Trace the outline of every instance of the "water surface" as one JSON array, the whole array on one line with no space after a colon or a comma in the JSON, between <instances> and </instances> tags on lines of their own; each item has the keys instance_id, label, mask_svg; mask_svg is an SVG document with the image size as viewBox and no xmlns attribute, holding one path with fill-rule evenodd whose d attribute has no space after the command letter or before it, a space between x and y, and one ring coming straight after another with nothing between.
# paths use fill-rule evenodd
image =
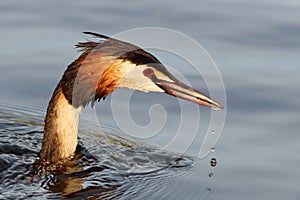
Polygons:
<instances>
[{"instance_id":1,"label":"water surface","mask_svg":"<svg viewBox=\"0 0 300 200\"><path fill-rule=\"evenodd\" d=\"M42 198L75 197L79 199L89 197L131 199L279 199L298 199L300 195L298 182L300 178L298 153L300 149L299 120L300 97L299 88L300 83L299 74L300 30L299 22L300 4L296 1L238 1L234 0L220 1L153 1L146 2L136 1L124 3L120 1L101 2L97 1L50 1L46 3L33 0L22 2L17 1L4 1L0 3L1 68L0 81L0 121L1 133L0 138L1 198ZM76 161L57 173L31 179L32 164L38 156L43 132L43 119L49 98L65 67L79 55L72 46L86 38L81 31L92 31L113 35L125 30L145 26L155 26L175 29L192 37L206 48L218 66L224 80L227 96L227 113L226 122L220 139L212 153L202 160L196 159L207 125L207 118L200 122L201 127L193 144L184 156L177 156L175 152L156 152L155 148L168 142L177 127L173 126L180 121L180 111L177 100L162 94L134 94L130 107L137 124L149 123L148 109L151 104L162 104L168 112L168 120L161 134L145 142L135 141L120 132L113 120L110 109L110 98L96 106L97 120L93 119L94 110L88 109L84 116L81 124L79 153ZM188 76L192 84L200 88L197 77ZM217 167L211 167L210 163L211 158L217 158ZM164 59L164 53L155 52L158 58ZM98 118L104 130L98 130ZM106 132L111 133L111 138L102 136ZM205 114L208 110L201 107L201 113Z\"/></svg>"}]
</instances>

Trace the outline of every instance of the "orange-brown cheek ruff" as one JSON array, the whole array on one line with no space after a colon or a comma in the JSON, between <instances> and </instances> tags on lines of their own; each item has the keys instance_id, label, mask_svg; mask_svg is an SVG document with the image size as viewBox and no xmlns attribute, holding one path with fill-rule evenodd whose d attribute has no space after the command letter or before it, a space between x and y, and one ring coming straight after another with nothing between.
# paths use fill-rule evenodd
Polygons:
<instances>
[{"instance_id":1,"label":"orange-brown cheek ruff","mask_svg":"<svg viewBox=\"0 0 300 200\"><path fill-rule=\"evenodd\" d=\"M103 98L103 99L115 90L118 82L122 75L122 74L118 68L119 67L115 64L113 64L105 70L102 75L98 82L97 87L95 94L95 100L99 100L98 101ZM118 64L118 61L117 62Z\"/></svg>"}]
</instances>

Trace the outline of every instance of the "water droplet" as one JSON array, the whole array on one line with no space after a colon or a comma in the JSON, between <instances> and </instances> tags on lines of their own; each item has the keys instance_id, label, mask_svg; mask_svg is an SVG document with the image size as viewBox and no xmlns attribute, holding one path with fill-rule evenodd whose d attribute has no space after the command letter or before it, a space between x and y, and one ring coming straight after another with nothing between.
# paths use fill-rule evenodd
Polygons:
<instances>
[{"instance_id":1,"label":"water droplet","mask_svg":"<svg viewBox=\"0 0 300 200\"><path fill-rule=\"evenodd\" d=\"M211 173L208 174L209 177L212 177L213 175L212 171Z\"/></svg>"},{"instance_id":2,"label":"water droplet","mask_svg":"<svg viewBox=\"0 0 300 200\"><path fill-rule=\"evenodd\" d=\"M217 161L216 158L212 158L210 162L211 166L214 167L217 165Z\"/></svg>"},{"instance_id":3,"label":"water droplet","mask_svg":"<svg viewBox=\"0 0 300 200\"><path fill-rule=\"evenodd\" d=\"M215 152L215 147L211 147L210 149L212 153Z\"/></svg>"},{"instance_id":4,"label":"water droplet","mask_svg":"<svg viewBox=\"0 0 300 200\"><path fill-rule=\"evenodd\" d=\"M211 133L214 134L217 132L214 130L212 130Z\"/></svg>"}]
</instances>

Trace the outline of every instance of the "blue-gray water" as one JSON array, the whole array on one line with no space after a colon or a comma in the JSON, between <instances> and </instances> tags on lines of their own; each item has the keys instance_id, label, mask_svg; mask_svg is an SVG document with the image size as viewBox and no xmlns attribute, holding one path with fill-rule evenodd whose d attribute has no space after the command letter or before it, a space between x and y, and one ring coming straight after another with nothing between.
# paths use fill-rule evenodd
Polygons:
<instances>
[{"instance_id":1,"label":"blue-gray water","mask_svg":"<svg viewBox=\"0 0 300 200\"><path fill-rule=\"evenodd\" d=\"M0 198L58 198L62 196L82 198L94 197L99 198L146 199L299 199L300 162L298 154L300 149L299 121L300 117L300 70L299 66L300 40L300 3L296 1L236 1L132 1L128 2L118 1L103 2L99 1L13 1L0 2L0 57L1 61L0 88L0 146L1 175L0 180ZM41 143L43 128L43 119L49 98L67 65L77 57L78 53L73 48L78 41L84 41L83 31L92 31L112 35L129 29L143 26L162 27L173 29L185 33L203 45L216 63L224 80L227 97L227 114L224 129L213 153L202 159L194 158L201 142L201 130L190 150L179 161L172 152L153 152L155 139L149 143L133 142L130 138L114 136L110 139L104 138L93 126L94 122L89 121L91 115L86 114L86 119L81 122L80 141L82 156L78 158L79 166L69 166L69 170L30 181L26 175L32 170L32 164L37 157ZM180 113L176 99L162 94L143 94L137 93L131 102L132 109L142 109L144 104L167 102L168 117L177 120ZM104 129L108 131L116 131L115 124L110 125L109 99L95 106ZM157 142L163 144L169 140L168 134L173 128L174 124L168 122L164 128L166 135L159 137ZM148 121L147 111L139 110L140 115L133 116L140 124ZM217 167L211 167L209 161L213 157L217 159ZM164 54L155 54L158 58L163 59ZM201 126L207 127L205 119Z\"/></svg>"}]
</instances>

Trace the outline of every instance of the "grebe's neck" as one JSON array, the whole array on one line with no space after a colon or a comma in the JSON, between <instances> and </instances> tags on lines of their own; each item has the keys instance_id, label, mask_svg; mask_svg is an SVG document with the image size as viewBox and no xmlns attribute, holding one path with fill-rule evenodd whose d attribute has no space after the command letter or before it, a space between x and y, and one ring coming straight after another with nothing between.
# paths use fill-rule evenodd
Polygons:
<instances>
[{"instance_id":1,"label":"grebe's neck","mask_svg":"<svg viewBox=\"0 0 300 200\"><path fill-rule=\"evenodd\" d=\"M42 148L40 152L40 161L43 163L55 163L61 160L72 157L76 149L77 145L78 125L79 119L79 115L82 109L82 106L76 108L72 106L66 98L62 90L61 83L59 83L55 90L51 99L49 103L45 120L44 135L43 141Z\"/></svg>"}]
</instances>

